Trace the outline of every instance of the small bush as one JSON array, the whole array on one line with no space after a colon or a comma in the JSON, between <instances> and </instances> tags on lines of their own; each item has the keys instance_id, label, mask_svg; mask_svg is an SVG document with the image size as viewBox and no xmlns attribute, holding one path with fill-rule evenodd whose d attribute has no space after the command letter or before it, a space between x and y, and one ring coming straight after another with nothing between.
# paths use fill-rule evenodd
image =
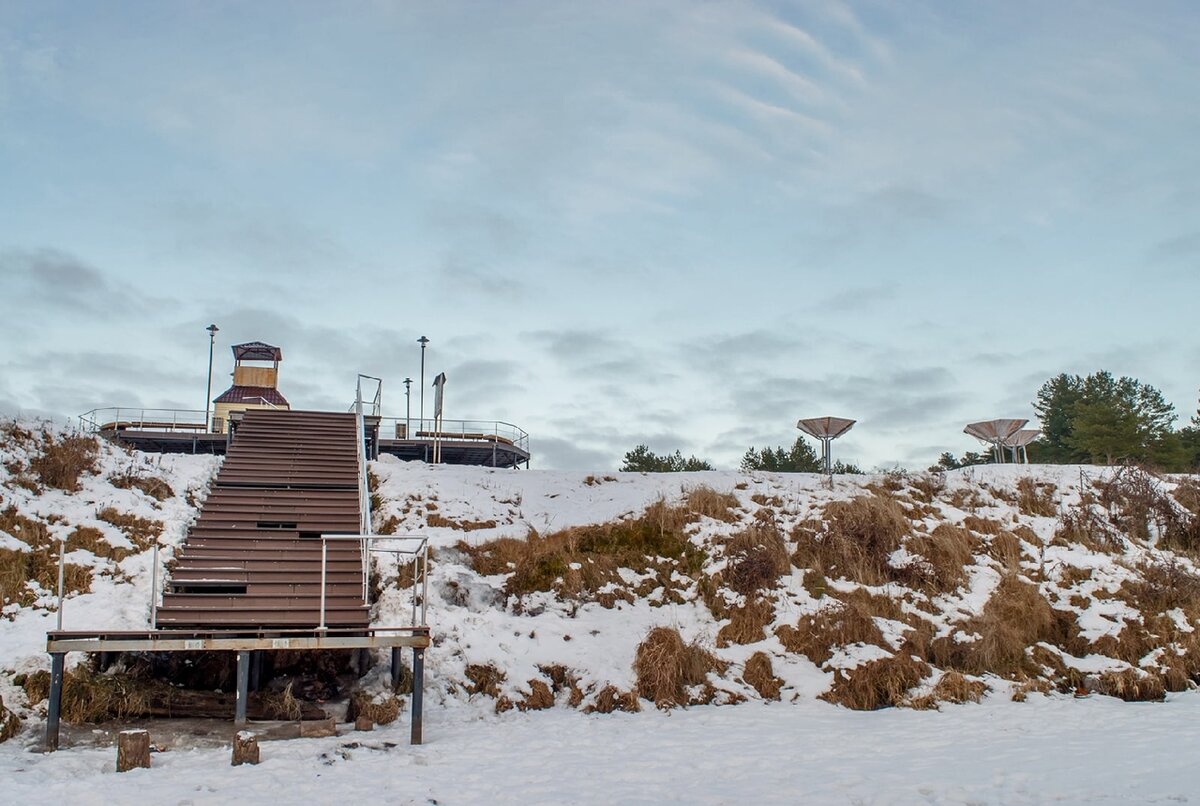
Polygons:
<instances>
[{"instance_id":1,"label":"small bush","mask_svg":"<svg viewBox=\"0 0 1200 806\"><path fill-rule=\"evenodd\" d=\"M786 544L775 523L756 523L734 536L726 546L728 564L723 574L723 579L730 589L745 595L774 587L778 579L789 571L791 567Z\"/></svg>"},{"instance_id":2,"label":"small bush","mask_svg":"<svg viewBox=\"0 0 1200 806\"><path fill-rule=\"evenodd\" d=\"M705 683L709 673L722 673L727 665L696 643L685 643L676 628L658 627L652 629L637 648L634 665L639 695L654 702L658 708L669 708L686 704L688 700L687 688Z\"/></svg>"},{"instance_id":3,"label":"small bush","mask_svg":"<svg viewBox=\"0 0 1200 806\"><path fill-rule=\"evenodd\" d=\"M98 465L99 442L97 438L71 434L56 437L48 432L43 432L40 452L30 460L30 467L41 483L49 487L73 493L81 488L80 477L86 473L96 473Z\"/></svg>"},{"instance_id":4,"label":"small bush","mask_svg":"<svg viewBox=\"0 0 1200 806\"><path fill-rule=\"evenodd\" d=\"M783 681L774 676L770 658L766 653L759 651L750 656L745 665L742 676L744 681L755 689L764 700L779 700Z\"/></svg>"},{"instance_id":5,"label":"small bush","mask_svg":"<svg viewBox=\"0 0 1200 806\"><path fill-rule=\"evenodd\" d=\"M949 671L942 675L932 692L932 696L938 701L959 704L970 702L979 702L987 690L986 684L979 680L969 680L959 672Z\"/></svg>"},{"instance_id":6,"label":"small bush","mask_svg":"<svg viewBox=\"0 0 1200 806\"><path fill-rule=\"evenodd\" d=\"M1124 538L1091 505L1086 498L1079 505L1065 510L1059 517L1059 522L1054 534L1053 542L1065 545L1077 543L1098 552L1113 552L1123 550Z\"/></svg>"},{"instance_id":7,"label":"small bush","mask_svg":"<svg viewBox=\"0 0 1200 806\"><path fill-rule=\"evenodd\" d=\"M687 491L683 508L692 516L701 516L728 523L734 523L738 519L735 511L739 505L737 498L731 493L721 493L706 485L699 485Z\"/></svg>"},{"instance_id":8,"label":"small bush","mask_svg":"<svg viewBox=\"0 0 1200 806\"><path fill-rule=\"evenodd\" d=\"M918 685L931 671L929 664L908 655L898 655L871 661L849 670L835 670L833 685L830 690L820 695L820 699L856 710L872 710L905 704L909 690Z\"/></svg>"}]
</instances>

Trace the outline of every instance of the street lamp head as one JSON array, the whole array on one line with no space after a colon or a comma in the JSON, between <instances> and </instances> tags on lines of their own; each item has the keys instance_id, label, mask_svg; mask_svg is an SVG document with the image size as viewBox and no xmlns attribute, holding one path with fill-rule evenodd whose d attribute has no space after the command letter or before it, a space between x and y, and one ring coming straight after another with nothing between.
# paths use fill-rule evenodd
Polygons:
<instances>
[{"instance_id":1,"label":"street lamp head","mask_svg":"<svg viewBox=\"0 0 1200 806\"><path fill-rule=\"evenodd\" d=\"M427 337L423 336L416 340L421 344L423 349L430 341Z\"/></svg>"},{"instance_id":2,"label":"street lamp head","mask_svg":"<svg viewBox=\"0 0 1200 806\"><path fill-rule=\"evenodd\" d=\"M215 336L215 333L219 331L219 327L214 324L210 324L206 329L210 334Z\"/></svg>"}]
</instances>

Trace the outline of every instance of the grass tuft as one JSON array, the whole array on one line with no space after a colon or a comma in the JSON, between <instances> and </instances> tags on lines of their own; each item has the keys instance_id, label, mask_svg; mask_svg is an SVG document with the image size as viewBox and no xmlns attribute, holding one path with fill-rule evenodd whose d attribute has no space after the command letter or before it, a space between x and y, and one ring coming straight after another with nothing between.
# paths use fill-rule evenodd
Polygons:
<instances>
[{"instance_id":1,"label":"grass tuft","mask_svg":"<svg viewBox=\"0 0 1200 806\"><path fill-rule=\"evenodd\" d=\"M764 700L779 700L783 681L774 676L770 657L764 652L759 651L750 656L745 665L742 677L745 682L755 689Z\"/></svg>"},{"instance_id":2,"label":"grass tuft","mask_svg":"<svg viewBox=\"0 0 1200 806\"><path fill-rule=\"evenodd\" d=\"M833 687L819 696L822 700L856 710L873 710L905 704L910 690L921 682L932 670L928 664L910 655L898 655L871 661L849 670L835 670Z\"/></svg>"},{"instance_id":3,"label":"grass tuft","mask_svg":"<svg viewBox=\"0 0 1200 806\"><path fill-rule=\"evenodd\" d=\"M695 642L686 644L677 630L669 627L652 628L637 649L634 665L638 695L654 702L657 707L665 709L683 705L688 702L687 688L704 684L709 674L725 672L726 664Z\"/></svg>"}]
</instances>

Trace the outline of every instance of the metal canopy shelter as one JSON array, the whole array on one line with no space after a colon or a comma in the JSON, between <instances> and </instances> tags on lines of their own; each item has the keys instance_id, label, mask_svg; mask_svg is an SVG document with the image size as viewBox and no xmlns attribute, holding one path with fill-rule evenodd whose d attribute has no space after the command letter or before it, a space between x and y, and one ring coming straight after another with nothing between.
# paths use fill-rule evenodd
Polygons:
<instances>
[{"instance_id":1,"label":"metal canopy shelter","mask_svg":"<svg viewBox=\"0 0 1200 806\"><path fill-rule=\"evenodd\" d=\"M822 456L825 475L829 475L832 471L831 454L831 441L846 433L855 425L856 421L850 419L834 417L819 417L798 420L797 428L820 441L822 446Z\"/></svg>"}]
</instances>

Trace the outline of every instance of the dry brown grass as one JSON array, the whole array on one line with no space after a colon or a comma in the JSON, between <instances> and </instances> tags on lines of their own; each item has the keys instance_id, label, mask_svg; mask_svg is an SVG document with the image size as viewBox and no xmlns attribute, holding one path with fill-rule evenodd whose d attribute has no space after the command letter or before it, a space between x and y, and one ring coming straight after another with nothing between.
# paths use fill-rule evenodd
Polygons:
<instances>
[{"instance_id":1,"label":"dry brown grass","mask_svg":"<svg viewBox=\"0 0 1200 806\"><path fill-rule=\"evenodd\" d=\"M467 688L468 694L482 694L496 699L500 695L499 686L506 680L506 674L493 664L488 664L471 664L466 667L465 675L472 682Z\"/></svg>"},{"instance_id":2,"label":"dry brown grass","mask_svg":"<svg viewBox=\"0 0 1200 806\"><path fill-rule=\"evenodd\" d=\"M302 715L302 706L293 693L294 682L290 680L281 691L267 693L263 699L265 712L273 718L281 720L300 720ZM351 710L355 708L355 701L352 697L351 704Z\"/></svg>"},{"instance_id":3,"label":"dry brown grass","mask_svg":"<svg viewBox=\"0 0 1200 806\"><path fill-rule=\"evenodd\" d=\"M97 438L74 434L54 435L47 431L43 432L39 453L30 459L30 468L43 485L73 493L81 488L80 479L84 474L97 472L98 464L99 442Z\"/></svg>"},{"instance_id":4,"label":"dry brown grass","mask_svg":"<svg viewBox=\"0 0 1200 806\"><path fill-rule=\"evenodd\" d=\"M820 695L820 699L856 710L872 710L904 704L908 698L908 691L919 684L932 670L928 664L909 655L896 655L891 657L871 661L849 670L835 670L833 685L830 690Z\"/></svg>"},{"instance_id":5,"label":"dry brown grass","mask_svg":"<svg viewBox=\"0 0 1200 806\"><path fill-rule=\"evenodd\" d=\"M483 529L492 529L498 525L494 519L476 521L472 520L457 520L445 517L436 512L431 512L426 519L427 526L436 528L440 527L449 528L459 531L468 532Z\"/></svg>"},{"instance_id":6,"label":"dry brown grass","mask_svg":"<svg viewBox=\"0 0 1200 806\"><path fill-rule=\"evenodd\" d=\"M952 506L958 509L972 513L987 504L978 490L973 486L964 486L955 489L946 494L943 499Z\"/></svg>"},{"instance_id":7,"label":"dry brown grass","mask_svg":"<svg viewBox=\"0 0 1200 806\"><path fill-rule=\"evenodd\" d=\"M1102 673L1095 678L1094 688L1098 693L1119 698L1129 702L1162 701L1166 692L1163 680L1160 676L1135 669L1126 669L1119 672L1111 671Z\"/></svg>"},{"instance_id":8,"label":"dry brown grass","mask_svg":"<svg viewBox=\"0 0 1200 806\"><path fill-rule=\"evenodd\" d=\"M790 571L791 567L787 546L775 522L756 523L734 535L724 548L729 562L722 575L723 582L731 589L743 595L749 595L761 590L774 588L779 578Z\"/></svg>"},{"instance_id":9,"label":"dry brown grass","mask_svg":"<svg viewBox=\"0 0 1200 806\"><path fill-rule=\"evenodd\" d=\"M0 698L0 744L17 735L20 729L20 721L15 714L5 707L2 698Z\"/></svg>"},{"instance_id":10,"label":"dry brown grass","mask_svg":"<svg viewBox=\"0 0 1200 806\"><path fill-rule=\"evenodd\" d=\"M831 657L837 648L859 643L866 644L883 645L884 641L882 634L874 620L875 613L868 598L854 597L848 602L839 601L837 607L828 607L816 613L802 616L795 627L786 624L776 629L776 635L787 650L805 655L815 664L821 665Z\"/></svg>"},{"instance_id":11,"label":"dry brown grass","mask_svg":"<svg viewBox=\"0 0 1200 806\"><path fill-rule=\"evenodd\" d=\"M962 643L946 637L931 643L931 661L940 667L975 675L991 672L1000 675L1015 676L1028 667L1027 648L1041 640L1059 646L1069 641L1074 614L1054 610L1036 587L1013 573L1003 577L979 616L971 619L961 626L960 634L979 634L978 640Z\"/></svg>"},{"instance_id":12,"label":"dry brown grass","mask_svg":"<svg viewBox=\"0 0 1200 806\"><path fill-rule=\"evenodd\" d=\"M902 574L889 564L889 558L912 529L904 510L897 501L877 495L856 497L850 500L829 502L824 509L824 527L822 535L810 536L804 528L795 530L798 547L791 560L799 567L813 569L828 577L843 577L863 584L876 585L889 581L898 581Z\"/></svg>"},{"instance_id":13,"label":"dry brown grass","mask_svg":"<svg viewBox=\"0 0 1200 806\"><path fill-rule=\"evenodd\" d=\"M939 702L948 702L958 704L969 702L979 702L988 689L985 683L979 680L969 680L959 672L949 671L944 673L932 690L932 697Z\"/></svg>"},{"instance_id":14,"label":"dry brown grass","mask_svg":"<svg viewBox=\"0 0 1200 806\"><path fill-rule=\"evenodd\" d=\"M783 681L774 676L770 657L764 652L755 653L747 660L743 670L742 679L749 685L765 700L779 700Z\"/></svg>"},{"instance_id":15,"label":"dry brown grass","mask_svg":"<svg viewBox=\"0 0 1200 806\"><path fill-rule=\"evenodd\" d=\"M687 704L689 700L686 688L706 683L709 673L723 673L727 665L695 642L686 644L677 630L669 627L658 627L652 629L638 646L634 663L638 695L653 701L657 707L666 709Z\"/></svg>"},{"instance_id":16,"label":"dry brown grass","mask_svg":"<svg viewBox=\"0 0 1200 806\"><path fill-rule=\"evenodd\" d=\"M553 707L555 703L554 693L549 685L543 681L535 679L527 681L531 692L515 704L520 711L543 710Z\"/></svg>"},{"instance_id":17,"label":"dry brown grass","mask_svg":"<svg viewBox=\"0 0 1200 806\"><path fill-rule=\"evenodd\" d=\"M584 693L580 685L579 677L575 672L560 664L550 664L537 667L541 673L549 679L552 693L556 696L564 692L568 692L568 704L572 707L578 707L584 699Z\"/></svg>"},{"instance_id":18,"label":"dry brown grass","mask_svg":"<svg viewBox=\"0 0 1200 806\"><path fill-rule=\"evenodd\" d=\"M101 531L93 527L79 526L74 529L67 538L67 551L82 550L88 551L99 557L119 562L129 555L129 551L123 547L113 545L107 541Z\"/></svg>"},{"instance_id":19,"label":"dry brown grass","mask_svg":"<svg viewBox=\"0 0 1200 806\"><path fill-rule=\"evenodd\" d=\"M1024 550L1021 538L1011 532L1003 531L990 537L986 542L985 550L988 556L997 561L1006 572L1016 572L1024 555Z\"/></svg>"},{"instance_id":20,"label":"dry brown grass","mask_svg":"<svg viewBox=\"0 0 1200 806\"><path fill-rule=\"evenodd\" d=\"M1021 513L1028 516L1053 517L1058 514L1057 487L1053 483L1043 482L1037 482L1029 477L1021 477L1017 483L1017 498L1016 502Z\"/></svg>"},{"instance_id":21,"label":"dry brown grass","mask_svg":"<svg viewBox=\"0 0 1200 806\"><path fill-rule=\"evenodd\" d=\"M159 502L174 496L174 491L166 479L149 473L145 473L133 466L121 472L110 475L108 480L112 486L122 489L136 489Z\"/></svg>"},{"instance_id":22,"label":"dry brown grass","mask_svg":"<svg viewBox=\"0 0 1200 806\"><path fill-rule=\"evenodd\" d=\"M37 583L44 591L57 591L59 542L51 539L45 523L21 516L12 506L0 512L0 529L30 546L29 552L0 548L0 602L7 604L15 602L25 606L33 605L37 597L28 587L29 582ZM91 568L67 562L64 567L64 591L68 594L90 591L92 579Z\"/></svg>"},{"instance_id":23,"label":"dry brown grass","mask_svg":"<svg viewBox=\"0 0 1200 806\"><path fill-rule=\"evenodd\" d=\"M961 586L967 577L966 566L974 564L974 554L979 546L979 539L966 529L944 523L939 525L929 534L921 534L910 539L906 544L908 551L921 557L925 561L919 565L917 584L926 589L941 592L951 591Z\"/></svg>"},{"instance_id":24,"label":"dry brown grass","mask_svg":"<svg viewBox=\"0 0 1200 806\"><path fill-rule=\"evenodd\" d=\"M931 504L944 492L946 485L946 479L944 474L939 472L927 472L915 476L909 481L913 492L913 497L919 502L926 504Z\"/></svg>"},{"instance_id":25,"label":"dry brown grass","mask_svg":"<svg viewBox=\"0 0 1200 806\"><path fill-rule=\"evenodd\" d=\"M349 719L355 719L361 716L369 718L373 723L383 725L389 724L397 719L401 710L400 700L395 695L389 695L374 697L362 691L357 691L352 695Z\"/></svg>"},{"instance_id":26,"label":"dry brown grass","mask_svg":"<svg viewBox=\"0 0 1200 806\"><path fill-rule=\"evenodd\" d=\"M706 485L699 485L688 490L685 496L683 504L675 509L682 509L686 514L687 522L693 521L699 517L706 517L728 523L735 523L738 519L736 511L739 505L737 498L731 493L722 493Z\"/></svg>"},{"instance_id":27,"label":"dry brown grass","mask_svg":"<svg viewBox=\"0 0 1200 806\"><path fill-rule=\"evenodd\" d=\"M1004 530L1004 525L997 520L969 515L963 519L963 527L973 532L983 535L994 535L998 534Z\"/></svg>"},{"instance_id":28,"label":"dry brown grass","mask_svg":"<svg viewBox=\"0 0 1200 806\"><path fill-rule=\"evenodd\" d=\"M142 716L149 712L152 703L169 703L175 690L171 685L163 681L143 679L129 674L98 674L83 666L64 673L61 706L61 718L70 724L92 723ZM22 684L31 706L46 699L49 693L49 671L39 671L26 676Z\"/></svg>"},{"instance_id":29,"label":"dry brown grass","mask_svg":"<svg viewBox=\"0 0 1200 806\"><path fill-rule=\"evenodd\" d=\"M97 518L116 527L140 550L150 548L153 543L162 533L163 525L161 521L143 518L127 513L122 512L111 506L100 510L97 514Z\"/></svg>"},{"instance_id":30,"label":"dry brown grass","mask_svg":"<svg viewBox=\"0 0 1200 806\"><path fill-rule=\"evenodd\" d=\"M621 589L624 584L617 569L626 568L642 574L652 572L669 583L672 570L687 574L697 574L704 563L705 554L690 542L684 529L698 515L686 507L671 507L661 500L651 505L640 518L566 529L546 535L531 534L527 539L502 538L473 547L461 542L457 547L468 555L477 571L483 575L508 574L505 586L506 593L520 597L534 591L554 591L563 599L588 600L595 598L598 590L610 585Z\"/></svg>"},{"instance_id":31,"label":"dry brown grass","mask_svg":"<svg viewBox=\"0 0 1200 806\"><path fill-rule=\"evenodd\" d=\"M717 647L722 648L734 644L742 645L755 643L765 638L765 628L774 620L775 614L774 606L771 601L760 598L751 598L744 605L732 609L728 612L730 623L721 627L716 638Z\"/></svg>"},{"instance_id":32,"label":"dry brown grass","mask_svg":"<svg viewBox=\"0 0 1200 806\"><path fill-rule=\"evenodd\" d=\"M641 708L639 697L635 691L622 692L614 686L609 685L602 688L595 696L593 703L584 708L584 713L601 713L606 714L618 711L633 713L640 712Z\"/></svg>"}]
</instances>

